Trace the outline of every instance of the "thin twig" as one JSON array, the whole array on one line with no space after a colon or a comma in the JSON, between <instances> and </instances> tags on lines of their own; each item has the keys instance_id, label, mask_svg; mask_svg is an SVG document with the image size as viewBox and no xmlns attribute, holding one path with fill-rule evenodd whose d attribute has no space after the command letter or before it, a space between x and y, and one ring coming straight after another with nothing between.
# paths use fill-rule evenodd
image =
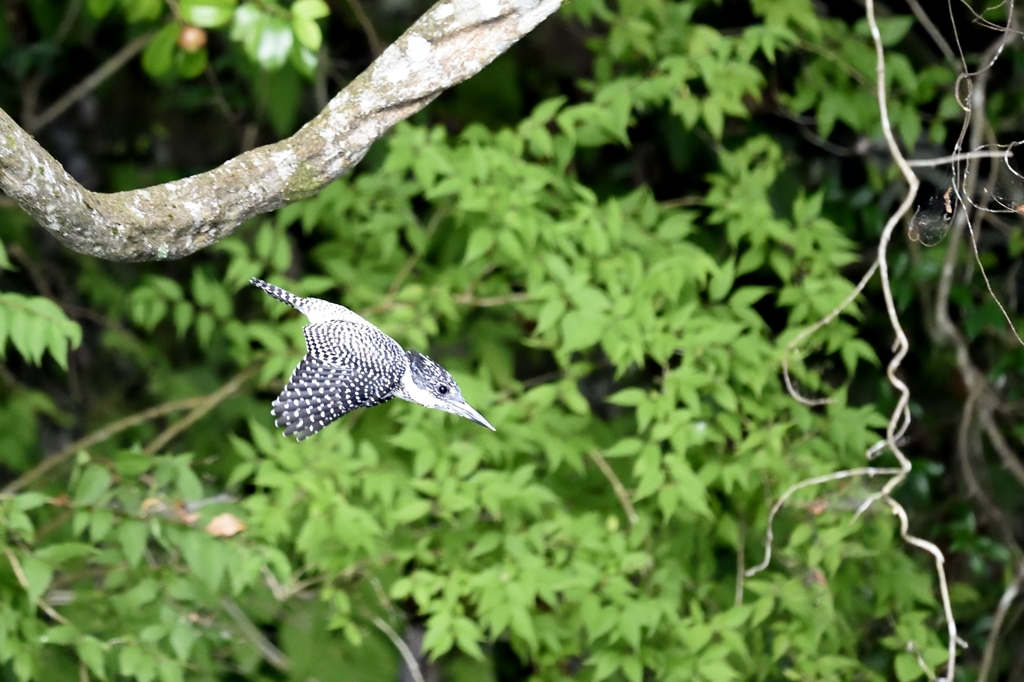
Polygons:
<instances>
[{"instance_id":1,"label":"thin twig","mask_svg":"<svg viewBox=\"0 0 1024 682\"><path fill-rule=\"evenodd\" d=\"M740 606L743 602L745 582L745 547L746 527L744 521L740 520L738 528L737 567L737 572L735 584L734 603L735 606Z\"/></svg>"},{"instance_id":2,"label":"thin twig","mask_svg":"<svg viewBox=\"0 0 1024 682\"><path fill-rule=\"evenodd\" d=\"M1002 461L1004 468L1011 473L1021 486L1024 486L1024 467L1019 458L1009 445L993 419L991 411L987 410L981 410L979 417L983 428L990 442Z\"/></svg>"},{"instance_id":3,"label":"thin twig","mask_svg":"<svg viewBox=\"0 0 1024 682\"><path fill-rule=\"evenodd\" d=\"M822 398L816 399L806 398L799 393L793 385L789 369L789 356L797 346L812 334L830 323L857 298L877 271L878 261L876 260L849 294L826 315L810 326L803 330L787 344L784 350L782 360L782 367L784 382L788 392L796 401L808 406L818 406L832 403L832 398Z\"/></svg>"},{"instance_id":4,"label":"thin twig","mask_svg":"<svg viewBox=\"0 0 1024 682\"><path fill-rule=\"evenodd\" d=\"M935 682L936 680L936 675L927 664L922 655L919 648L913 640L907 642L906 647L907 651L915 655L918 666L930 681Z\"/></svg>"},{"instance_id":5,"label":"thin twig","mask_svg":"<svg viewBox=\"0 0 1024 682\"><path fill-rule=\"evenodd\" d=\"M948 652L949 658L946 671L945 680L951 682L955 681L956 648L957 644L966 645L956 634L956 626L952 611L951 601L944 566L944 556L941 550L933 543L909 534L909 522L905 508L891 497L886 497L885 500L899 520L901 537L904 541L929 553L934 557L936 569L939 581L939 591L947 621L947 628L949 636Z\"/></svg>"},{"instance_id":6,"label":"thin twig","mask_svg":"<svg viewBox=\"0 0 1024 682\"><path fill-rule=\"evenodd\" d=\"M977 682L986 682L991 669L999 636L1007 614L1013 602L1024 589L1024 559L1018 562L1018 570L1014 580L1005 590L999 601L986 642L981 663L979 667Z\"/></svg>"},{"instance_id":7,"label":"thin twig","mask_svg":"<svg viewBox=\"0 0 1024 682\"><path fill-rule=\"evenodd\" d=\"M765 556L761 562L745 571L745 577L749 578L754 576L767 568L771 560L774 536L773 527L774 518L790 497L800 490L828 482L863 476L872 477L879 475L896 475L901 473L901 469L889 467L862 467L839 471L803 480L789 487L776 501L770 510L767 521Z\"/></svg>"},{"instance_id":8,"label":"thin twig","mask_svg":"<svg viewBox=\"0 0 1024 682\"><path fill-rule=\"evenodd\" d=\"M379 37L373 24L359 0L345 0L366 36L372 54L376 57L380 55L383 50L383 45Z\"/></svg>"},{"instance_id":9,"label":"thin twig","mask_svg":"<svg viewBox=\"0 0 1024 682\"><path fill-rule=\"evenodd\" d=\"M965 120L954 149L954 153L959 153L974 110L980 112L971 126L972 136L971 143L973 148L978 146L985 121L985 101L988 78L991 68L1002 53L1011 36L1017 34L1009 29L1014 19L1014 2L1010 0L1007 10L1007 25L996 42L982 55L981 61L983 65L977 72L961 74L956 81L958 102L965 113ZM1013 321L994 291L987 273L981 260L978 244L978 236L965 209L963 224L969 233L974 258L991 299L997 305L1013 335L1020 344L1024 346L1024 341L1018 333ZM967 191L966 180L963 195L955 182L954 187L961 202L974 205L972 199L973 191ZM943 271L943 279L951 275L954 259L958 255L958 251L948 255ZM966 103L959 100L959 87L962 82L966 85L968 94ZM950 245L950 253L954 246L959 246L959 234L955 234ZM1020 175L1009 166L1009 156L1004 161L1008 170L1015 175ZM978 78L977 88L970 77ZM954 169L955 178L959 169L955 164ZM1006 151L1011 152L1014 142ZM941 314L946 315L948 311L942 310ZM940 278L940 287L945 283ZM971 172L969 179L975 177ZM990 194L986 193L985 202Z\"/></svg>"},{"instance_id":10,"label":"thin twig","mask_svg":"<svg viewBox=\"0 0 1024 682\"><path fill-rule=\"evenodd\" d=\"M411 675L416 682L425 682L416 658L414 654L405 642L386 621L375 615L372 619L373 624L388 637L399 651Z\"/></svg>"},{"instance_id":11,"label":"thin twig","mask_svg":"<svg viewBox=\"0 0 1024 682\"><path fill-rule=\"evenodd\" d=\"M151 407L116 421L72 443L57 453L44 459L33 468L4 487L0 492L12 493L22 489L80 451L105 441L123 431L156 418L178 411L191 409L205 400L207 396L198 396L174 401Z\"/></svg>"},{"instance_id":12,"label":"thin twig","mask_svg":"<svg viewBox=\"0 0 1024 682\"><path fill-rule=\"evenodd\" d=\"M587 453L593 462L594 462L611 485L615 494L627 517L631 526L634 526L638 520L637 514L631 502L627 491L613 470L601 454L597 450L592 450Z\"/></svg>"},{"instance_id":13,"label":"thin twig","mask_svg":"<svg viewBox=\"0 0 1024 682\"><path fill-rule=\"evenodd\" d=\"M238 390L244 383L258 372L261 365L257 364L249 367L238 374L216 391L208 395L185 416L180 420L170 425L145 447L144 453L152 455L158 452L175 437L211 411L219 404Z\"/></svg>"},{"instance_id":14,"label":"thin twig","mask_svg":"<svg viewBox=\"0 0 1024 682\"><path fill-rule=\"evenodd\" d=\"M28 581L20 562L9 546L5 546L3 550L21 587L30 594ZM55 610L40 596L36 601L38 606L53 620L64 625L72 625L69 621Z\"/></svg>"},{"instance_id":15,"label":"thin twig","mask_svg":"<svg viewBox=\"0 0 1024 682\"><path fill-rule=\"evenodd\" d=\"M915 16L940 50L947 61L952 62L956 60L956 56L949 44L921 6L917 0L906 0Z\"/></svg>"},{"instance_id":16,"label":"thin twig","mask_svg":"<svg viewBox=\"0 0 1024 682\"><path fill-rule=\"evenodd\" d=\"M889 449L898 460L901 471L890 479L880 493L900 519L901 536L904 541L930 553L935 557L941 598L947 623L948 641L948 659L946 677L951 682L955 679L956 650L958 637L945 575L943 554L934 544L910 535L908 531L909 524L904 508L888 496L906 477L913 468L897 443L910 424L909 404L910 389L896 374L909 349L909 342L901 325L891 289L887 261L887 248L896 226L912 207L920 182L902 154L893 134L888 111L886 84L885 55L880 31L875 17L874 0L866 0L866 14L876 54L876 78L878 106L882 128L891 156L908 183L908 188L904 200L887 222L879 241L878 260L884 299L891 326L896 336L895 352L887 368L888 381L899 393L898 401L887 426L886 437Z\"/></svg>"},{"instance_id":17,"label":"thin twig","mask_svg":"<svg viewBox=\"0 0 1024 682\"><path fill-rule=\"evenodd\" d=\"M452 300L457 304L476 307L494 307L516 303L528 302L532 300L529 294L525 293L512 293L503 296L485 297L477 297L471 294L462 294L454 296Z\"/></svg>"},{"instance_id":18,"label":"thin twig","mask_svg":"<svg viewBox=\"0 0 1024 682\"><path fill-rule=\"evenodd\" d=\"M72 29L80 11L82 4L82 0L72 0L68 5L60 24L51 39L54 43L59 44L63 42Z\"/></svg>"},{"instance_id":19,"label":"thin twig","mask_svg":"<svg viewBox=\"0 0 1024 682\"><path fill-rule=\"evenodd\" d=\"M223 609L233 620L245 638L251 642L258 650L265 661L275 668L283 672L288 671L291 665L290 659L266 637L260 629L252 622L241 608L232 599L224 598L221 602Z\"/></svg>"},{"instance_id":20,"label":"thin twig","mask_svg":"<svg viewBox=\"0 0 1024 682\"><path fill-rule=\"evenodd\" d=\"M943 157L924 159L912 159L907 161L908 167L931 167L954 164L963 161L975 160L988 158L997 159L1010 159L1013 152L1006 150L998 151L977 151L957 153Z\"/></svg>"},{"instance_id":21,"label":"thin twig","mask_svg":"<svg viewBox=\"0 0 1024 682\"><path fill-rule=\"evenodd\" d=\"M972 435L976 435L976 429L971 428L973 420L986 385L980 381L970 383L969 393L963 407L957 436L957 455L969 496L980 505L983 519L991 520L999 525L1008 544L1013 545L1013 530L1009 526L1003 513L990 497L975 474L974 468L971 463L971 448Z\"/></svg>"},{"instance_id":22,"label":"thin twig","mask_svg":"<svg viewBox=\"0 0 1024 682\"><path fill-rule=\"evenodd\" d=\"M365 314L372 314L389 309L393 303L405 281L414 269L423 255L423 251L414 251L406 261L395 277L381 302L367 310ZM432 237L440 223L448 214L452 206L451 201L447 201L436 209L426 227L425 231L428 243Z\"/></svg>"},{"instance_id":23,"label":"thin twig","mask_svg":"<svg viewBox=\"0 0 1024 682\"><path fill-rule=\"evenodd\" d=\"M35 134L96 88L107 79L119 70L143 50L153 36L153 32L147 32L137 37L127 44L90 74L77 85L67 92L51 105L41 114L25 122L25 129L29 132Z\"/></svg>"}]
</instances>

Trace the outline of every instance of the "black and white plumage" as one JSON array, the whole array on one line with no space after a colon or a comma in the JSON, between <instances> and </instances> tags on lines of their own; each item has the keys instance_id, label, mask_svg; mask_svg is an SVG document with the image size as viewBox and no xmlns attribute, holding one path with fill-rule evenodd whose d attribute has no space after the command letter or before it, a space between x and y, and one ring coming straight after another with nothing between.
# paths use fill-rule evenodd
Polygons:
<instances>
[{"instance_id":1,"label":"black and white plumage","mask_svg":"<svg viewBox=\"0 0 1024 682\"><path fill-rule=\"evenodd\" d=\"M374 325L346 307L316 298L302 298L257 278L251 278L251 284L302 312L311 322L303 328L308 352L294 371L288 383L272 405L276 425L285 427L284 436L294 435L301 441L348 412L361 407L369 407L397 398L458 415L494 430L493 426L464 400L456 382L446 370L428 357L415 351L406 351L394 340Z\"/></svg>"}]
</instances>

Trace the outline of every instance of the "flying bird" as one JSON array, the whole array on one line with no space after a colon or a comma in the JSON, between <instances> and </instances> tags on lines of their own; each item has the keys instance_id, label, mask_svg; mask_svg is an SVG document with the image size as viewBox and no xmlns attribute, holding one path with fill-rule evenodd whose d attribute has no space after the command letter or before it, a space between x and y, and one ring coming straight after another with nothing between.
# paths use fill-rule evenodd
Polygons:
<instances>
[{"instance_id":1,"label":"flying bird","mask_svg":"<svg viewBox=\"0 0 1024 682\"><path fill-rule=\"evenodd\" d=\"M405 351L401 345L374 325L346 307L313 297L302 298L257 278L251 278L250 283L303 313L310 321L303 329L308 352L294 371L289 381L272 405L276 426L285 427L284 435L303 440L350 411L363 407L370 407L397 398L457 415L493 430L493 426L465 401L454 378L435 361L417 351Z\"/></svg>"}]
</instances>

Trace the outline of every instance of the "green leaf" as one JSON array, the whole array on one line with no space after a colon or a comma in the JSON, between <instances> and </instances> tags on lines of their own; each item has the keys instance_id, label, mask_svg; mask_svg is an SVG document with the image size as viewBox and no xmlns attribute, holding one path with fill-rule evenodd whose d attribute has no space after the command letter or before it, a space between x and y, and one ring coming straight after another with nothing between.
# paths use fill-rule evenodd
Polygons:
<instances>
[{"instance_id":1,"label":"green leaf","mask_svg":"<svg viewBox=\"0 0 1024 682\"><path fill-rule=\"evenodd\" d=\"M204 47L193 52L177 51L175 54L175 60L178 74L183 78L188 79L196 78L206 70L208 63L208 50Z\"/></svg>"},{"instance_id":2,"label":"green leaf","mask_svg":"<svg viewBox=\"0 0 1024 682\"><path fill-rule=\"evenodd\" d=\"M298 0L290 7L293 15L309 20L315 20L329 16L330 10L327 4L322 0Z\"/></svg>"},{"instance_id":3,"label":"green leaf","mask_svg":"<svg viewBox=\"0 0 1024 682\"><path fill-rule=\"evenodd\" d=\"M35 604L48 588L54 576L54 569L49 563L29 554L21 560L21 567L27 583L26 591L31 602Z\"/></svg>"},{"instance_id":4,"label":"green leaf","mask_svg":"<svg viewBox=\"0 0 1024 682\"><path fill-rule=\"evenodd\" d=\"M98 502L108 489L113 479L112 475L106 467L96 464L89 464L82 472L75 488L74 500L75 506L91 506Z\"/></svg>"},{"instance_id":5,"label":"green leaf","mask_svg":"<svg viewBox=\"0 0 1024 682\"><path fill-rule=\"evenodd\" d=\"M134 567L138 566L145 552L149 534L147 524L138 520L123 520L117 527L117 537L123 553L130 566Z\"/></svg>"},{"instance_id":6,"label":"green leaf","mask_svg":"<svg viewBox=\"0 0 1024 682\"><path fill-rule=\"evenodd\" d=\"M235 12L229 36L232 40L241 41L245 44L247 51L250 47L249 42L256 34L261 23L266 19L267 15L254 4L250 2L245 2Z\"/></svg>"},{"instance_id":7,"label":"green leaf","mask_svg":"<svg viewBox=\"0 0 1024 682\"><path fill-rule=\"evenodd\" d=\"M160 15L164 7L162 0L121 0L121 3L124 8L127 20L132 23L157 19Z\"/></svg>"},{"instance_id":8,"label":"green leaf","mask_svg":"<svg viewBox=\"0 0 1024 682\"><path fill-rule=\"evenodd\" d=\"M315 21L295 15L292 19L292 28L296 38L301 45L314 52L320 49L322 41L322 35L320 27Z\"/></svg>"},{"instance_id":9,"label":"green leaf","mask_svg":"<svg viewBox=\"0 0 1024 682\"><path fill-rule=\"evenodd\" d=\"M4 245L2 240L0 240L0 270L13 270L14 267L10 260L8 255L7 250Z\"/></svg>"},{"instance_id":10,"label":"green leaf","mask_svg":"<svg viewBox=\"0 0 1024 682\"><path fill-rule=\"evenodd\" d=\"M901 652L896 655L894 663L896 678L901 682L910 682L925 676L925 672L914 654L909 652Z\"/></svg>"},{"instance_id":11,"label":"green leaf","mask_svg":"<svg viewBox=\"0 0 1024 682\"><path fill-rule=\"evenodd\" d=\"M142 66L146 73L155 78L162 76L169 72L173 64L175 45L182 29L180 24L173 22L167 24L159 30L146 47L142 56Z\"/></svg>"},{"instance_id":12,"label":"green leaf","mask_svg":"<svg viewBox=\"0 0 1024 682\"><path fill-rule=\"evenodd\" d=\"M290 62L294 69L308 79L312 79L315 75L318 63L318 57L316 52L310 50L300 43L296 43L293 47L290 53ZM280 261L284 260L290 256L289 250L279 249L273 253L275 267L282 265ZM286 264L280 268L281 269L286 268Z\"/></svg>"},{"instance_id":13,"label":"green leaf","mask_svg":"<svg viewBox=\"0 0 1024 682\"><path fill-rule=\"evenodd\" d=\"M28 511L39 507L47 503L50 498L46 495L36 492L21 493L15 497L15 508L22 511Z\"/></svg>"},{"instance_id":14,"label":"green leaf","mask_svg":"<svg viewBox=\"0 0 1024 682\"><path fill-rule=\"evenodd\" d=\"M186 562L193 573L208 586L211 591L217 591L221 582L225 569L227 560L226 551L226 543L218 541L206 534L196 531L185 533L178 543Z\"/></svg>"},{"instance_id":15,"label":"green leaf","mask_svg":"<svg viewBox=\"0 0 1024 682\"><path fill-rule=\"evenodd\" d=\"M568 352L591 348L597 344L605 333L608 320L606 314L590 310L584 311L577 310L567 313L561 322L562 336L561 351Z\"/></svg>"},{"instance_id":16,"label":"green leaf","mask_svg":"<svg viewBox=\"0 0 1024 682\"><path fill-rule=\"evenodd\" d=\"M2 293L0 297L0 358L4 358L8 339L25 359L34 364L40 364L46 352L50 353L62 368L66 370L68 347L77 347L82 339L81 328L67 317L61 308L52 301L43 297L28 297L11 293Z\"/></svg>"},{"instance_id":17,"label":"green leaf","mask_svg":"<svg viewBox=\"0 0 1024 682\"><path fill-rule=\"evenodd\" d=\"M481 630L474 621L464 617L456 617L453 621L453 629L456 645L465 653L477 660L485 660L485 656L479 645L479 641L483 638Z\"/></svg>"},{"instance_id":18,"label":"green leaf","mask_svg":"<svg viewBox=\"0 0 1024 682\"><path fill-rule=\"evenodd\" d=\"M488 229L477 229L470 236L463 259L463 263L469 263L479 258L488 252L492 247L495 241L495 236L494 232Z\"/></svg>"},{"instance_id":19,"label":"green leaf","mask_svg":"<svg viewBox=\"0 0 1024 682\"><path fill-rule=\"evenodd\" d=\"M105 653L102 643L97 639L90 635L85 635L78 640L75 644L75 649L78 656L86 665L91 673L102 680L107 680L107 675L105 661Z\"/></svg>"},{"instance_id":20,"label":"green leaf","mask_svg":"<svg viewBox=\"0 0 1024 682\"><path fill-rule=\"evenodd\" d=\"M194 626L183 620L179 620L174 626L171 631L169 638L169 642L174 653L177 659L182 662L188 661L191 650L194 643L199 638L199 634Z\"/></svg>"},{"instance_id":21,"label":"green leaf","mask_svg":"<svg viewBox=\"0 0 1024 682\"><path fill-rule=\"evenodd\" d=\"M884 17L875 17L883 46L890 47L900 42L916 22L915 17L908 15L899 15ZM860 36L870 37L870 28L866 19L861 19L856 22L855 31Z\"/></svg>"},{"instance_id":22,"label":"green leaf","mask_svg":"<svg viewBox=\"0 0 1024 682\"><path fill-rule=\"evenodd\" d=\"M279 69L286 62L294 40L294 34L288 23L276 17L267 17L260 27L250 56L263 68L272 71Z\"/></svg>"},{"instance_id":23,"label":"green leaf","mask_svg":"<svg viewBox=\"0 0 1024 682\"><path fill-rule=\"evenodd\" d=\"M108 535L114 523L114 515L109 509L101 508L96 508L90 515L89 532L92 543L99 543Z\"/></svg>"},{"instance_id":24,"label":"green leaf","mask_svg":"<svg viewBox=\"0 0 1024 682\"><path fill-rule=\"evenodd\" d=\"M431 504L428 500L416 499L395 510L391 516L394 522L398 524L408 524L421 518L430 512Z\"/></svg>"},{"instance_id":25,"label":"green leaf","mask_svg":"<svg viewBox=\"0 0 1024 682\"><path fill-rule=\"evenodd\" d=\"M183 667L176 662L167 658L159 658L158 667L159 677L162 682L181 682L184 680L183 671Z\"/></svg>"},{"instance_id":26,"label":"green leaf","mask_svg":"<svg viewBox=\"0 0 1024 682\"><path fill-rule=\"evenodd\" d=\"M120 675L130 677L136 677L143 664L144 654L141 648L135 644L130 643L123 646L120 650L118 658Z\"/></svg>"},{"instance_id":27,"label":"green leaf","mask_svg":"<svg viewBox=\"0 0 1024 682\"><path fill-rule=\"evenodd\" d=\"M537 317L535 332L541 334L554 326L561 318L565 313L567 306L563 298L558 297L547 300L542 307Z\"/></svg>"},{"instance_id":28,"label":"green leaf","mask_svg":"<svg viewBox=\"0 0 1024 682\"><path fill-rule=\"evenodd\" d=\"M204 492L202 484L199 478L188 463L184 461L178 469L176 483L179 493L183 499L188 501L199 500L204 496Z\"/></svg>"},{"instance_id":29,"label":"green leaf","mask_svg":"<svg viewBox=\"0 0 1024 682\"><path fill-rule=\"evenodd\" d=\"M736 276L735 261L729 260L720 266L712 277L708 290L708 295L711 301L718 302L724 300L731 290Z\"/></svg>"},{"instance_id":30,"label":"green leaf","mask_svg":"<svg viewBox=\"0 0 1024 682\"><path fill-rule=\"evenodd\" d=\"M110 10L113 6L115 0L87 0L86 5L87 9L92 16L98 19L103 18Z\"/></svg>"},{"instance_id":31,"label":"green leaf","mask_svg":"<svg viewBox=\"0 0 1024 682\"><path fill-rule=\"evenodd\" d=\"M96 550L93 546L85 543L73 542L63 542L50 545L36 551L35 557L52 565L57 566L68 561L94 554Z\"/></svg>"},{"instance_id":32,"label":"green leaf","mask_svg":"<svg viewBox=\"0 0 1024 682\"><path fill-rule=\"evenodd\" d=\"M237 4L237 0L181 0L179 6L183 16L189 23L202 28L216 28L226 25L231 19Z\"/></svg>"}]
</instances>

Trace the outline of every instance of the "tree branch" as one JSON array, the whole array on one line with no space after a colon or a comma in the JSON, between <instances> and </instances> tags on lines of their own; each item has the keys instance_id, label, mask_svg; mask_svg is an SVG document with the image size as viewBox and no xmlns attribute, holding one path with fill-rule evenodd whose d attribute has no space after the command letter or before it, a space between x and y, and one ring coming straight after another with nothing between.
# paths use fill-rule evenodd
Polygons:
<instances>
[{"instance_id":1,"label":"tree branch","mask_svg":"<svg viewBox=\"0 0 1024 682\"><path fill-rule=\"evenodd\" d=\"M62 243L79 252L113 260L138 261L184 257L229 235L245 220L314 194L358 163L371 145L393 126L420 110L445 90L473 76L557 9L561 0L444 0L438 2L302 129L288 139L246 152L203 174L148 188L110 194L92 193L77 183L66 170L8 115L0 109L0 188Z\"/></svg>"},{"instance_id":2,"label":"tree branch","mask_svg":"<svg viewBox=\"0 0 1024 682\"><path fill-rule=\"evenodd\" d=\"M153 32L148 32L137 37L123 47L114 55L78 84L63 95L40 115L34 116L25 122L25 128L30 132L35 133L47 126L72 106L95 89L143 50L153 36Z\"/></svg>"}]
</instances>

